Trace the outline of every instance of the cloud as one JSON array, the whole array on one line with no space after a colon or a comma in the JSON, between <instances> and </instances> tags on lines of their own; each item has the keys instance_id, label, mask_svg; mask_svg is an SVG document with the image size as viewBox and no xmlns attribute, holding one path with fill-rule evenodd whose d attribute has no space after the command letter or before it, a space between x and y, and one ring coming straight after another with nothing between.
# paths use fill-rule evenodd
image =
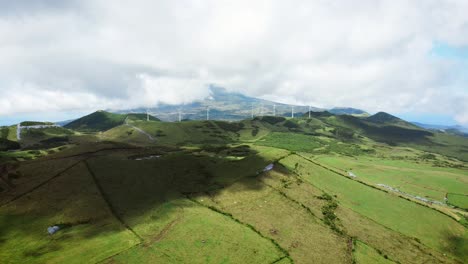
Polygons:
<instances>
[{"instance_id":1,"label":"cloud","mask_svg":"<svg viewBox=\"0 0 468 264\"><path fill-rule=\"evenodd\" d=\"M147 107L150 107L157 103L176 104L182 104L189 103L201 98L205 98L209 96L209 88L207 83L201 80L187 79L163 77L155 77L145 74L139 74L138 77L142 82L141 94L136 90L131 97L135 103L135 105L142 104Z\"/></svg>"},{"instance_id":2,"label":"cloud","mask_svg":"<svg viewBox=\"0 0 468 264\"><path fill-rule=\"evenodd\" d=\"M373 111L437 113L451 115L462 124L467 124L468 107L467 72L462 70L467 64L466 59L455 59L451 56L435 55L433 51L441 42L444 47L462 48L468 46L468 2L463 0L427 1L380 0L348 1L190 1L121 1L99 0L69 1L42 1L27 6L21 1L0 1L0 114L12 115L21 112L55 111L59 110L145 107L161 103L185 103L205 97L208 92L207 85L214 84L251 95L294 103L309 104L322 107L351 106Z\"/></svg>"}]
</instances>

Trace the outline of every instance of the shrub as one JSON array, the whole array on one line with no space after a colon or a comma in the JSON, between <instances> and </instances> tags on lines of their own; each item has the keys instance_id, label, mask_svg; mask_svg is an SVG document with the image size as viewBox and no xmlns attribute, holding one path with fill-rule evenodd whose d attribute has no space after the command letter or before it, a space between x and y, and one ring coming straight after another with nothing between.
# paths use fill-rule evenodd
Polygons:
<instances>
[{"instance_id":1,"label":"shrub","mask_svg":"<svg viewBox=\"0 0 468 264\"><path fill-rule=\"evenodd\" d=\"M253 129L251 133L251 135L255 137L258 133L259 131L259 127L255 125L253 125Z\"/></svg>"},{"instance_id":2,"label":"shrub","mask_svg":"<svg viewBox=\"0 0 468 264\"><path fill-rule=\"evenodd\" d=\"M299 125L294 122L290 120L288 120L282 124L286 127L291 129L292 128L299 128Z\"/></svg>"},{"instance_id":3,"label":"shrub","mask_svg":"<svg viewBox=\"0 0 468 264\"><path fill-rule=\"evenodd\" d=\"M216 125L220 128L225 131L236 133L237 132L244 128L245 125L242 123L237 122L233 122L215 121Z\"/></svg>"},{"instance_id":4,"label":"shrub","mask_svg":"<svg viewBox=\"0 0 468 264\"><path fill-rule=\"evenodd\" d=\"M0 138L0 151L5 151L9 150L18 149L20 148L20 144L18 142L12 141L6 139Z\"/></svg>"}]
</instances>

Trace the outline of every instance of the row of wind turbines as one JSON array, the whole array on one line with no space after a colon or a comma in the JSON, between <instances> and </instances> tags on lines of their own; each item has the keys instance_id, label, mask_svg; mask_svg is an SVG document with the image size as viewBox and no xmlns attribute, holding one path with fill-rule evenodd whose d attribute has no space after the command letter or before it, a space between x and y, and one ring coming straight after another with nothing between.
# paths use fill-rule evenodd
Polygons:
<instances>
[{"instance_id":1,"label":"row of wind turbines","mask_svg":"<svg viewBox=\"0 0 468 264\"><path fill-rule=\"evenodd\" d=\"M255 104L252 103L251 114L251 116L252 120L255 116L255 110L258 109L258 108L255 108ZM259 108L260 115L257 116L264 116L265 111L264 113L265 106L264 108L263 102ZM178 122L181 122L183 114L181 110L182 109L178 109L177 116L178 114ZM210 107L206 107L206 120L210 120ZM291 118L295 117L294 107L295 106L291 105ZM276 104L273 104L273 116L277 116L276 109ZM309 110L308 109L308 114L309 120L311 117L311 106L308 106ZM147 117L147 121L149 121L150 117L149 111L147 108L146 113Z\"/></svg>"}]
</instances>

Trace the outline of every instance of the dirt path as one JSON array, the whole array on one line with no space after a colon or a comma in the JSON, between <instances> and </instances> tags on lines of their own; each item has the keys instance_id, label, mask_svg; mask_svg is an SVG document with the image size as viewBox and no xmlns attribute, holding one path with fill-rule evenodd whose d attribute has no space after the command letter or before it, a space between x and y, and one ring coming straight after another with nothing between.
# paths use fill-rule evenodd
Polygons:
<instances>
[{"instance_id":1,"label":"dirt path","mask_svg":"<svg viewBox=\"0 0 468 264\"><path fill-rule=\"evenodd\" d=\"M142 134L148 137L149 140L154 141L155 141L155 138L148 133L141 129L135 126L129 124L125 124L128 126L136 130Z\"/></svg>"},{"instance_id":2,"label":"dirt path","mask_svg":"<svg viewBox=\"0 0 468 264\"><path fill-rule=\"evenodd\" d=\"M150 141L155 141L155 138L148 133L141 129L128 123L128 115L124 121L124 124L136 130L142 134L148 137Z\"/></svg>"}]
</instances>

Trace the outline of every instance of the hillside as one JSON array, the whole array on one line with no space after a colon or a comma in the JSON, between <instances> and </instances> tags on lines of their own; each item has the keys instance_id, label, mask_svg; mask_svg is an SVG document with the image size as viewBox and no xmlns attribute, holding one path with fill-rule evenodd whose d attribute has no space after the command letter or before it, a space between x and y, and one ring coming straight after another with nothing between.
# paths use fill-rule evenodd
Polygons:
<instances>
[{"instance_id":1,"label":"hillside","mask_svg":"<svg viewBox=\"0 0 468 264\"><path fill-rule=\"evenodd\" d=\"M439 132L443 132L447 133L461 136L468 137L468 128L462 126L456 125L446 126L448 125L439 125L427 124L416 122L412 122L417 126L426 129L430 130L434 130Z\"/></svg>"},{"instance_id":2,"label":"hillside","mask_svg":"<svg viewBox=\"0 0 468 264\"><path fill-rule=\"evenodd\" d=\"M93 132L104 131L123 124L126 119L134 121L141 120L147 120L147 114L141 113L117 114L104 111L100 110L83 117L75 120L69 123L64 126L66 128L84 132ZM159 121L159 119L151 115L148 115L150 121Z\"/></svg>"},{"instance_id":3,"label":"hillside","mask_svg":"<svg viewBox=\"0 0 468 264\"><path fill-rule=\"evenodd\" d=\"M76 127L88 133L77 133L70 129L69 141L57 149L45 143L36 155L27 150L0 153L5 165L0 167L0 233L0 258L12 263L74 262L79 263L393 263L463 263L468 261L468 155L468 139L461 137L407 126L399 120L381 114L371 119L327 112L310 112L293 119L280 116L261 116L236 122L210 121L162 122L153 117L146 121L146 114L115 114L97 112L77 120ZM60 229L54 235L46 234L49 226L56 226ZM55 131L39 130L34 133L50 134Z\"/></svg>"},{"instance_id":4,"label":"hillside","mask_svg":"<svg viewBox=\"0 0 468 264\"><path fill-rule=\"evenodd\" d=\"M20 148L20 144L18 142L9 140L5 138L0 138L0 151L5 151L18 149Z\"/></svg>"},{"instance_id":5,"label":"hillside","mask_svg":"<svg viewBox=\"0 0 468 264\"><path fill-rule=\"evenodd\" d=\"M367 121L378 124L388 124L400 126L409 128L413 128L417 129L420 128L411 123L406 121L387 113L383 112L379 112L375 114L366 118Z\"/></svg>"},{"instance_id":6,"label":"hillside","mask_svg":"<svg viewBox=\"0 0 468 264\"><path fill-rule=\"evenodd\" d=\"M46 125L53 125L55 124L51 122L47 122L31 121L24 121L19 124L22 126L29 126Z\"/></svg>"},{"instance_id":7,"label":"hillside","mask_svg":"<svg viewBox=\"0 0 468 264\"><path fill-rule=\"evenodd\" d=\"M148 115L144 113L128 113L127 116L128 120L137 121L137 120L146 121L146 120L153 121L159 121L161 120L151 115Z\"/></svg>"},{"instance_id":8,"label":"hillside","mask_svg":"<svg viewBox=\"0 0 468 264\"><path fill-rule=\"evenodd\" d=\"M202 100L198 100L187 104L173 105L161 104L155 107L132 109L117 111L117 113L140 112L146 112L146 109L152 114L165 121L177 121L180 111L182 119L197 120L205 120L207 107L210 109L210 115L211 119L231 121L237 121L250 118L253 112L253 116L268 115L272 115L275 110L277 116L291 116L291 107L293 106L296 114L301 114L305 113L309 110L309 106L300 105L291 105L257 98L244 95L240 93L228 91L222 87L210 86L210 95ZM364 115L364 111L358 109L348 108L336 108L332 111L338 111L342 114L353 114ZM323 111L323 109L311 106L311 111Z\"/></svg>"},{"instance_id":9,"label":"hillside","mask_svg":"<svg viewBox=\"0 0 468 264\"><path fill-rule=\"evenodd\" d=\"M126 115L112 113L104 111L97 111L93 113L73 121L63 127L79 131L88 132L104 131L119 125L123 123L126 117Z\"/></svg>"}]
</instances>

